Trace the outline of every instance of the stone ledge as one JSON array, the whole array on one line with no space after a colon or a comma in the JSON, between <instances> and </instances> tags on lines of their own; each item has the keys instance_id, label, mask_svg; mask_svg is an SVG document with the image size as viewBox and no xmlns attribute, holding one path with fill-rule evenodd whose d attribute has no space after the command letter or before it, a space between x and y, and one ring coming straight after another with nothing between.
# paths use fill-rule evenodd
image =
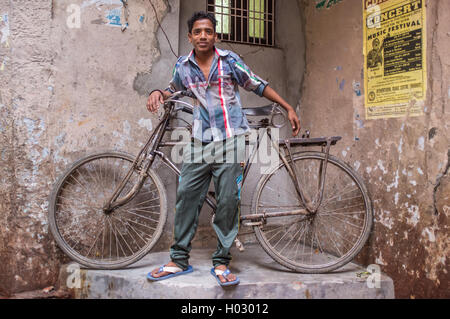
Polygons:
<instances>
[{"instance_id":1,"label":"stone ledge","mask_svg":"<svg viewBox=\"0 0 450 319\"><path fill-rule=\"evenodd\" d=\"M190 261L194 269L194 273L159 282L150 282L145 278L148 272L168 262L169 256L167 252L151 253L142 260L126 269L111 271L81 269L81 287L73 290L75 297L83 299L123 299L236 299L390 299L394 298L394 287L392 279L382 273L380 288L369 288L365 280L357 275L366 270L355 264L349 264L339 270L329 274L304 274L294 273L276 263L257 245L246 246L246 251L242 253L235 251L231 269L241 280L240 286L222 289L210 274L211 264L210 257L214 249L198 249L192 251ZM65 284L68 276L66 266L62 266L60 277L60 288L67 288Z\"/></svg>"}]
</instances>

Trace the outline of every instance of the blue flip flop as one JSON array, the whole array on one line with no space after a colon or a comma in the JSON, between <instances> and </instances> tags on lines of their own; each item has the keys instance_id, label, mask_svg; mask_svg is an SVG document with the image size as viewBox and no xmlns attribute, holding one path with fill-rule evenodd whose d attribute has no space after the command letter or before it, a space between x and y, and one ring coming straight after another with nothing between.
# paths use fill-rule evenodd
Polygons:
<instances>
[{"instance_id":1,"label":"blue flip flop","mask_svg":"<svg viewBox=\"0 0 450 319\"><path fill-rule=\"evenodd\" d=\"M224 271L223 272L218 270L219 273L217 275L215 268L212 268L210 272L212 276L214 276L218 282L220 286L226 287L227 286L234 286L239 284L240 282L239 278L236 275L236 280L232 281L227 281L226 283L222 283L219 278L218 276L220 275L224 277L224 278L228 280L228 275L232 274L228 268ZM221 272L223 273L220 273Z\"/></svg>"},{"instance_id":2,"label":"blue flip flop","mask_svg":"<svg viewBox=\"0 0 450 319\"><path fill-rule=\"evenodd\" d=\"M181 268L175 267L169 267L163 266L161 267L160 267L157 274L158 274L165 271L167 272L171 272L171 274L163 277L157 278L153 277L150 271L147 275L147 279L151 281L160 281L168 279L182 275L188 274L193 272L193 268L194 267L190 266L184 271L180 271L176 272L175 271Z\"/></svg>"}]
</instances>

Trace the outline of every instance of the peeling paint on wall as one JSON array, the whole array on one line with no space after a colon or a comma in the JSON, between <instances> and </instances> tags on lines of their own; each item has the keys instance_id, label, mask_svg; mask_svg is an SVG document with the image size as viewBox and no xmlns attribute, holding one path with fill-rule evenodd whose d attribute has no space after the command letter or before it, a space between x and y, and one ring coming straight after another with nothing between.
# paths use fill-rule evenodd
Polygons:
<instances>
[{"instance_id":1,"label":"peeling paint on wall","mask_svg":"<svg viewBox=\"0 0 450 319\"><path fill-rule=\"evenodd\" d=\"M4 45L5 47L9 47L9 43L8 41L10 34L9 15L6 13L0 15L0 29L1 35L0 44Z\"/></svg>"},{"instance_id":2,"label":"peeling paint on wall","mask_svg":"<svg viewBox=\"0 0 450 319\"><path fill-rule=\"evenodd\" d=\"M3 59L3 61L1 63L0 67L0 71L4 71L8 63L9 57L5 56Z\"/></svg>"},{"instance_id":3,"label":"peeling paint on wall","mask_svg":"<svg viewBox=\"0 0 450 319\"><path fill-rule=\"evenodd\" d=\"M112 27L118 27L123 28L129 26L122 21L124 7L122 1L118 0L92 0L88 1L84 1L81 5L81 11L87 8L95 5L97 10L103 13L103 17L98 19L92 20L91 23L92 24L106 25ZM127 17L125 14L125 21Z\"/></svg>"},{"instance_id":4,"label":"peeling paint on wall","mask_svg":"<svg viewBox=\"0 0 450 319\"><path fill-rule=\"evenodd\" d=\"M144 118L140 119L138 123L140 127L144 128L148 130L150 133L153 129L152 120L150 119L142 119Z\"/></svg>"},{"instance_id":5,"label":"peeling paint on wall","mask_svg":"<svg viewBox=\"0 0 450 319\"><path fill-rule=\"evenodd\" d=\"M83 9L87 7L89 7L93 5L96 5L97 9L100 10L102 5L120 5L123 3L119 0L86 0L81 4L81 8Z\"/></svg>"},{"instance_id":6,"label":"peeling paint on wall","mask_svg":"<svg viewBox=\"0 0 450 319\"><path fill-rule=\"evenodd\" d=\"M122 11L122 7L118 7L111 10L109 10L106 16L107 21L108 19L107 25L115 27L122 27L121 18Z\"/></svg>"},{"instance_id":7,"label":"peeling paint on wall","mask_svg":"<svg viewBox=\"0 0 450 319\"><path fill-rule=\"evenodd\" d=\"M411 217L407 218L407 223L415 227L419 223L420 219L420 214L419 207L416 205L410 205L412 206L408 207L408 212L410 216Z\"/></svg>"},{"instance_id":8,"label":"peeling paint on wall","mask_svg":"<svg viewBox=\"0 0 450 319\"><path fill-rule=\"evenodd\" d=\"M395 174L394 181L392 184L388 185L386 191L389 193L390 192L392 188L398 189L399 183L399 171L397 170Z\"/></svg>"},{"instance_id":9,"label":"peeling paint on wall","mask_svg":"<svg viewBox=\"0 0 450 319\"><path fill-rule=\"evenodd\" d=\"M418 146L419 150L424 151L425 149L425 139L424 137L420 137L418 140Z\"/></svg>"},{"instance_id":10,"label":"peeling paint on wall","mask_svg":"<svg viewBox=\"0 0 450 319\"><path fill-rule=\"evenodd\" d=\"M353 91L354 91L356 96L358 96L358 97L362 95L361 92L361 83L356 81L353 81L352 87L353 85Z\"/></svg>"}]
</instances>

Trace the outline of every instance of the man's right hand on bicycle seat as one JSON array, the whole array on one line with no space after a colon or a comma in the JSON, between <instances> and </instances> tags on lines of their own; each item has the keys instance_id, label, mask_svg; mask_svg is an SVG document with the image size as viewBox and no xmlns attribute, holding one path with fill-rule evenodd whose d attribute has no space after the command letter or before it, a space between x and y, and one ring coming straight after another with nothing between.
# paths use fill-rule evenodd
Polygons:
<instances>
[{"instance_id":1,"label":"man's right hand on bicycle seat","mask_svg":"<svg viewBox=\"0 0 450 319\"><path fill-rule=\"evenodd\" d=\"M164 96L162 91L156 90L157 91L153 91L150 95L147 102L147 108L149 112L156 113L158 110L160 105L164 104Z\"/></svg>"}]
</instances>

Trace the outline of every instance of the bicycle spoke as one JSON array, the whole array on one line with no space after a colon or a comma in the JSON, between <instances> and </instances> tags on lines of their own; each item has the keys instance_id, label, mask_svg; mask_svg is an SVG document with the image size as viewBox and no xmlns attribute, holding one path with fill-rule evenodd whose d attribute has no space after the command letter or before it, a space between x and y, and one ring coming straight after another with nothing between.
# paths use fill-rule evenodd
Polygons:
<instances>
[{"instance_id":1,"label":"bicycle spoke","mask_svg":"<svg viewBox=\"0 0 450 319\"><path fill-rule=\"evenodd\" d=\"M80 178L80 180L83 179L84 183L84 184L89 185L92 183L89 183L86 179L82 173L81 175L78 169L74 172L78 172L78 174Z\"/></svg>"},{"instance_id":2,"label":"bicycle spoke","mask_svg":"<svg viewBox=\"0 0 450 319\"><path fill-rule=\"evenodd\" d=\"M106 218L105 216L105 221L104 230L102 238L102 261L104 258L104 253L105 249L104 247L105 239L106 229L107 227Z\"/></svg>"},{"instance_id":3,"label":"bicycle spoke","mask_svg":"<svg viewBox=\"0 0 450 319\"><path fill-rule=\"evenodd\" d=\"M119 240L118 239L117 234L118 232L120 236L120 232L116 231L117 229L114 228L114 223L112 222L112 218L109 219L112 228L116 239L116 244L117 258L120 258L119 253L119 249L118 251L119 246L124 256L126 256L126 254Z\"/></svg>"},{"instance_id":4,"label":"bicycle spoke","mask_svg":"<svg viewBox=\"0 0 450 319\"><path fill-rule=\"evenodd\" d=\"M327 234L327 236L332 242L338 252L341 257L342 255L342 253L339 248L336 244L335 240L332 238L331 234L327 231L326 231L326 227L324 228L326 232ZM322 224L320 220L317 221Z\"/></svg>"},{"instance_id":5,"label":"bicycle spoke","mask_svg":"<svg viewBox=\"0 0 450 319\"><path fill-rule=\"evenodd\" d=\"M112 228L110 224L109 230L110 230L109 234L110 232L110 238L109 236L110 240L109 243L110 243L109 245L110 259L112 259ZM110 223L109 219L109 215L107 218L107 219L109 222Z\"/></svg>"},{"instance_id":6,"label":"bicycle spoke","mask_svg":"<svg viewBox=\"0 0 450 319\"><path fill-rule=\"evenodd\" d=\"M158 192L158 190L156 189L154 190L153 190L145 192L140 193L140 195L144 195L149 194L156 192Z\"/></svg>"},{"instance_id":7,"label":"bicycle spoke","mask_svg":"<svg viewBox=\"0 0 450 319\"><path fill-rule=\"evenodd\" d=\"M126 220L133 223L144 227L152 230L156 230L156 228L151 227L147 225L142 224L134 221L130 219L126 219L125 217L125 221Z\"/></svg>"},{"instance_id":8,"label":"bicycle spoke","mask_svg":"<svg viewBox=\"0 0 450 319\"><path fill-rule=\"evenodd\" d=\"M96 210L98 210L101 208L97 207L87 206L83 206L77 205L77 208L80 209L96 212ZM71 199L61 196L59 197L65 200L70 203L74 201L76 199ZM74 209L75 207L70 204L65 204L57 203L56 205L62 206L63 207L67 205ZM77 210L76 208L75 210Z\"/></svg>"},{"instance_id":9,"label":"bicycle spoke","mask_svg":"<svg viewBox=\"0 0 450 319\"><path fill-rule=\"evenodd\" d=\"M132 209L134 213L135 212L140 212L156 215L160 215L160 213L159 212L149 211L141 209Z\"/></svg>"},{"instance_id":10,"label":"bicycle spoke","mask_svg":"<svg viewBox=\"0 0 450 319\"><path fill-rule=\"evenodd\" d=\"M310 225L306 224L306 231L304 233L304 238L302 251L302 255L305 255L306 239L307 239L306 236L309 230L309 226Z\"/></svg>"},{"instance_id":11,"label":"bicycle spoke","mask_svg":"<svg viewBox=\"0 0 450 319\"><path fill-rule=\"evenodd\" d=\"M269 239L267 240L270 244L270 241L278 235L282 230L283 229L280 230L273 236Z\"/></svg>"},{"instance_id":12,"label":"bicycle spoke","mask_svg":"<svg viewBox=\"0 0 450 319\"><path fill-rule=\"evenodd\" d=\"M99 183L96 185L99 186L105 200L109 197L108 196L105 190L111 185L106 184L106 181L108 181L107 176L107 171L108 170L104 169L104 176L102 173L102 168L104 168L103 162L105 161L101 160L96 167L94 167L95 172L97 172L98 169Z\"/></svg>"},{"instance_id":13,"label":"bicycle spoke","mask_svg":"<svg viewBox=\"0 0 450 319\"><path fill-rule=\"evenodd\" d=\"M91 196L90 192L89 194L82 186L82 190L87 196L88 194L88 196L91 200L92 202L93 198ZM67 180L66 179L65 183L70 185L74 187L74 188L78 188L77 187L76 185L71 183ZM70 176L70 177L74 178L71 176ZM79 194L78 195L79 197Z\"/></svg>"},{"instance_id":14,"label":"bicycle spoke","mask_svg":"<svg viewBox=\"0 0 450 319\"><path fill-rule=\"evenodd\" d=\"M103 229L102 227L101 232L98 233L93 244L91 246L86 256L88 257L89 256L92 249L95 245L96 244L101 233L103 233Z\"/></svg>"},{"instance_id":15,"label":"bicycle spoke","mask_svg":"<svg viewBox=\"0 0 450 319\"><path fill-rule=\"evenodd\" d=\"M64 193L69 193L69 195L71 194L75 197L76 197L76 199L74 198L66 198L65 196L59 195L60 198L68 200L73 201L75 200L79 201L79 193L76 192L68 189L66 189L65 188ZM87 207L88 206L81 206L83 207ZM55 204L58 205L59 205L59 203ZM93 206L88 207L91 208ZM97 208L99 207L95 207L93 208Z\"/></svg>"},{"instance_id":16,"label":"bicycle spoke","mask_svg":"<svg viewBox=\"0 0 450 319\"><path fill-rule=\"evenodd\" d=\"M141 202L137 204L134 204L135 208L136 207L142 208L138 206L154 201L159 200L159 198L160 197L156 198L144 201L145 202ZM158 206L154 206L152 207L156 207Z\"/></svg>"},{"instance_id":17,"label":"bicycle spoke","mask_svg":"<svg viewBox=\"0 0 450 319\"><path fill-rule=\"evenodd\" d=\"M303 235L303 234L306 230L306 224L303 224L304 226L301 233L300 234L299 239L296 243L296 245L295 245L293 250L295 254L293 258L294 262L297 259L298 247L296 249L296 246L299 246L301 241L302 240L300 240Z\"/></svg>"},{"instance_id":18,"label":"bicycle spoke","mask_svg":"<svg viewBox=\"0 0 450 319\"><path fill-rule=\"evenodd\" d=\"M310 256L310 263L311 265L313 261L312 257L313 255L314 245L314 227L310 227L312 228L311 233L311 239Z\"/></svg>"},{"instance_id":19,"label":"bicycle spoke","mask_svg":"<svg viewBox=\"0 0 450 319\"><path fill-rule=\"evenodd\" d=\"M80 181L78 181L77 177L76 179L74 175L71 175L72 179L74 179L77 184L81 186L80 187L84 190L86 194L90 195L90 193ZM78 169L74 172L78 172L78 176L79 175L81 176L78 170Z\"/></svg>"},{"instance_id":20,"label":"bicycle spoke","mask_svg":"<svg viewBox=\"0 0 450 319\"><path fill-rule=\"evenodd\" d=\"M291 240L289 241L288 242L279 252L281 254L284 249L294 240L297 235L301 230L303 228L299 228L297 232L293 235L295 236L292 236Z\"/></svg>"},{"instance_id":21,"label":"bicycle spoke","mask_svg":"<svg viewBox=\"0 0 450 319\"><path fill-rule=\"evenodd\" d=\"M290 225L288 229L285 233L278 241L275 245L273 245L274 248L278 245L285 236L289 233L290 229L292 229L293 226L294 228L294 224L292 225Z\"/></svg>"},{"instance_id":22,"label":"bicycle spoke","mask_svg":"<svg viewBox=\"0 0 450 319\"><path fill-rule=\"evenodd\" d=\"M137 232L135 228L127 222L123 223L127 226L129 226L131 230L133 230L138 237L144 242L144 244L146 243L145 239L141 237L141 235ZM139 248L139 249L143 249L142 248L134 238L135 237L132 237L135 243ZM118 217L121 219L119 215Z\"/></svg>"},{"instance_id":23,"label":"bicycle spoke","mask_svg":"<svg viewBox=\"0 0 450 319\"><path fill-rule=\"evenodd\" d=\"M152 206L143 207L135 208L132 209L142 211L148 212L145 210L147 209L159 207L161 206L159 205L156 205Z\"/></svg>"},{"instance_id":24,"label":"bicycle spoke","mask_svg":"<svg viewBox=\"0 0 450 319\"><path fill-rule=\"evenodd\" d=\"M159 221L139 214L137 214L128 210L120 210L120 212L132 214L132 215L137 216L150 221L158 223Z\"/></svg>"},{"instance_id":25,"label":"bicycle spoke","mask_svg":"<svg viewBox=\"0 0 450 319\"><path fill-rule=\"evenodd\" d=\"M333 218L341 221L351 226L362 229L364 227L362 226L355 225L349 222L343 220L339 218L332 214L331 215L327 215Z\"/></svg>"},{"instance_id":26,"label":"bicycle spoke","mask_svg":"<svg viewBox=\"0 0 450 319\"><path fill-rule=\"evenodd\" d=\"M339 211L344 210L348 210L348 209L357 207L362 205L362 203L360 204L355 205L339 208L335 210L330 211L320 212L318 213L319 215L331 213ZM331 215L333 214L329 214Z\"/></svg>"},{"instance_id":27,"label":"bicycle spoke","mask_svg":"<svg viewBox=\"0 0 450 319\"><path fill-rule=\"evenodd\" d=\"M347 216L350 215L354 215L358 214L361 215L365 214L365 211L353 211L349 212L338 213L330 214L319 214L322 216L326 216L339 215L349 217L356 220L360 221L364 221L364 219L361 219L357 217L351 216Z\"/></svg>"},{"instance_id":28,"label":"bicycle spoke","mask_svg":"<svg viewBox=\"0 0 450 319\"><path fill-rule=\"evenodd\" d=\"M346 194L356 191L360 191L359 190L358 188L352 189L348 191L346 191L346 189L348 186L340 193L339 193L333 197L328 199L324 203L323 202L321 206L325 206L334 199ZM349 186L353 186L355 185L351 185Z\"/></svg>"},{"instance_id":29,"label":"bicycle spoke","mask_svg":"<svg viewBox=\"0 0 450 319\"><path fill-rule=\"evenodd\" d=\"M76 249L74 248L80 243L81 239L79 239L73 247L72 245L72 249ZM68 235L69 239L73 241L74 243L75 241L71 235L69 233Z\"/></svg>"},{"instance_id":30,"label":"bicycle spoke","mask_svg":"<svg viewBox=\"0 0 450 319\"><path fill-rule=\"evenodd\" d=\"M128 242L123 236L121 232L119 231L118 233L125 243L125 244L128 248L132 255L134 254L133 250L128 243ZM116 216L110 216L113 218L117 220L123 225L124 225L124 222L119 218L114 217ZM125 228L126 230L126 227ZM125 255L125 252L124 253Z\"/></svg>"}]
</instances>

